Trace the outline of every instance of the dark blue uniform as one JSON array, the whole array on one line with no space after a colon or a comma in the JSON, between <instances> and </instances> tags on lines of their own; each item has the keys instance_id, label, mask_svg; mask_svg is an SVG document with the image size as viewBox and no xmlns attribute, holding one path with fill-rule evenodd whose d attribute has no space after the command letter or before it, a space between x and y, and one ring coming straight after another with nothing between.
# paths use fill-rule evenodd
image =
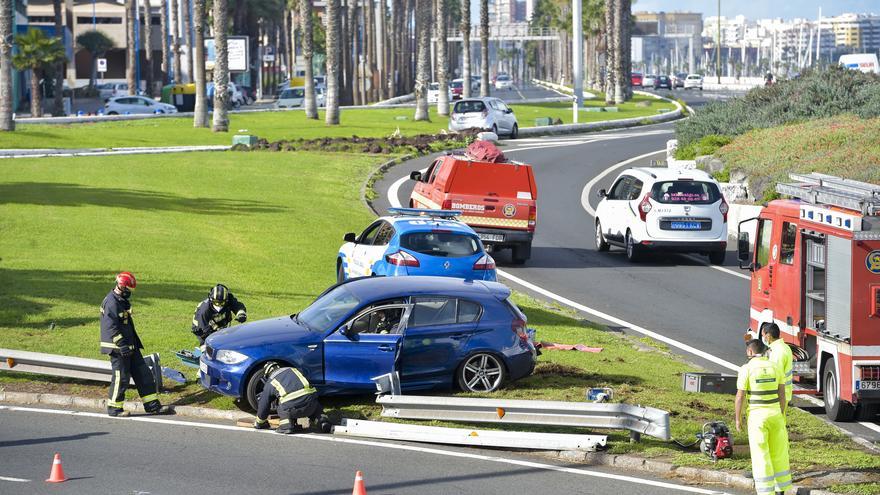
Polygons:
<instances>
[{"instance_id":1,"label":"dark blue uniform","mask_svg":"<svg viewBox=\"0 0 880 495\"><path fill-rule=\"evenodd\" d=\"M286 433L292 432L296 419L305 417L317 419L323 412L322 407L317 399L317 392L298 369L290 367L283 367L271 373L266 379L265 386L258 405L257 416L257 424L266 425L272 401L278 399L277 411L280 417L279 432Z\"/></svg>"},{"instance_id":2,"label":"dark blue uniform","mask_svg":"<svg viewBox=\"0 0 880 495\"><path fill-rule=\"evenodd\" d=\"M245 305L238 300L230 293L225 306L219 312L215 309L210 298L203 300L197 307L195 311L192 323L192 333L196 335L201 345L205 343L206 338L211 334L221 329L225 328L231 323L233 318L242 324L247 318L246 309Z\"/></svg>"}]
</instances>

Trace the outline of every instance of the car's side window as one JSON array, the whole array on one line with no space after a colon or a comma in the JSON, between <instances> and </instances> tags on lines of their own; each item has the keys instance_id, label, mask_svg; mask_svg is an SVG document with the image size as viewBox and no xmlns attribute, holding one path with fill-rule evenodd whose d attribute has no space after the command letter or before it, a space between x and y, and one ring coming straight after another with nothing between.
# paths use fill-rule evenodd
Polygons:
<instances>
[{"instance_id":1,"label":"car's side window","mask_svg":"<svg viewBox=\"0 0 880 495\"><path fill-rule=\"evenodd\" d=\"M375 240L377 235L380 228L384 222L376 222L370 226L363 232L357 242L360 244L372 245Z\"/></svg>"},{"instance_id":2,"label":"car's side window","mask_svg":"<svg viewBox=\"0 0 880 495\"><path fill-rule=\"evenodd\" d=\"M784 222L782 228L780 260L781 264L792 265L794 262L797 234L797 225L789 222Z\"/></svg>"},{"instance_id":3,"label":"car's side window","mask_svg":"<svg viewBox=\"0 0 880 495\"><path fill-rule=\"evenodd\" d=\"M403 318L405 308L402 306L385 306L365 313L357 318L349 325L348 334L351 336L358 334L396 334L400 332L401 322Z\"/></svg>"},{"instance_id":4,"label":"car's side window","mask_svg":"<svg viewBox=\"0 0 880 495\"><path fill-rule=\"evenodd\" d=\"M457 300L453 298L428 296L429 297L417 297L413 298L413 309L407 325L411 327L422 326L427 326L455 324L457 320Z\"/></svg>"},{"instance_id":5,"label":"car's side window","mask_svg":"<svg viewBox=\"0 0 880 495\"><path fill-rule=\"evenodd\" d=\"M630 184L631 178L628 176L621 176L618 180L614 185L611 190L608 196L608 199L615 200L619 200L626 199L626 194Z\"/></svg>"},{"instance_id":6,"label":"car's side window","mask_svg":"<svg viewBox=\"0 0 880 495\"><path fill-rule=\"evenodd\" d=\"M387 245L393 236L395 231L392 225L387 222L383 222L383 226L379 229L374 241L372 245L381 246Z\"/></svg>"},{"instance_id":7,"label":"car's side window","mask_svg":"<svg viewBox=\"0 0 880 495\"><path fill-rule=\"evenodd\" d=\"M630 200L634 200L638 199L640 195L643 188L643 183L641 180L633 178L629 189L627 195L626 199Z\"/></svg>"},{"instance_id":8,"label":"car's side window","mask_svg":"<svg viewBox=\"0 0 880 495\"><path fill-rule=\"evenodd\" d=\"M458 305L457 323L468 323L477 321L481 315L482 308L479 304L469 301L463 300L459 300Z\"/></svg>"},{"instance_id":9,"label":"car's side window","mask_svg":"<svg viewBox=\"0 0 880 495\"><path fill-rule=\"evenodd\" d=\"M773 229L773 221L769 219L761 219L758 231L756 262L756 269L767 265L769 260L770 253L771 237Z\"/></svg>"}]
</instances>

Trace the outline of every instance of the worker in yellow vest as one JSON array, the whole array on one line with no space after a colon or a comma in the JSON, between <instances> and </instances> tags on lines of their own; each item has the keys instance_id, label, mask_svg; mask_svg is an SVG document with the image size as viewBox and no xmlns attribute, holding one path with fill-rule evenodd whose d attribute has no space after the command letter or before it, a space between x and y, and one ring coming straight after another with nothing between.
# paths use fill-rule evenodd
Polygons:
<instances>
[{"instance_id":1,"label":"worker in yellow vest","mask_svg":"<svg viewBox=\"0 0 880 495\"><path fill-rule=\"evenodd\" d=\"M789 466L789 445L784 413L787 403L785 397L785 378L780 368L773 363L765 355L766 347L760 340L754 339L746 343L749 362L742 366L738 374L735 407L735 423L737 432L742 430L743 405L748 398L747 424L753 476L757 495L770 494L774 492L781 494L793 484Z\"/></svg>"},{"instance_id":2,"label":"worker in yellow vest","mask_svg":"<svg viewBox=\"0 0 880 495\"><path fill-rule=\"evenodd\" d=\"M793 355L791 349L785 341L780 338L780 330L778 326L774 324L769 324L762 327L761 332L763 341L769 348L767 354L770 360L780 368L784 376L785 392L785 396L786 404L790 404L792 398L793 384Z\"/></svg>"}]
</instances>

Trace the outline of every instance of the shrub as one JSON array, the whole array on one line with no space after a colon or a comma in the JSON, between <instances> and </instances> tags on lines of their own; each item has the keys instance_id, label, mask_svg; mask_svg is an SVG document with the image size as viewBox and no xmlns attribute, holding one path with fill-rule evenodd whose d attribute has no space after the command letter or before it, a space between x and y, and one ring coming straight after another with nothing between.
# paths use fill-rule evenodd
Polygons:
<instances>
[{"instance_id":1,"label":"shrub","mask_svg":"<svg viewBox=\"0 0 880 495\"><path fill-rule=\"evenodd\" d=\"M675 158L681 160L693 160L698 156L709 155L713 154L716 150L728 144L733 140L729 136L717 135L706 135L697 141L684 146L679 145L675 153Z\"/></svg>"}]
</instances>

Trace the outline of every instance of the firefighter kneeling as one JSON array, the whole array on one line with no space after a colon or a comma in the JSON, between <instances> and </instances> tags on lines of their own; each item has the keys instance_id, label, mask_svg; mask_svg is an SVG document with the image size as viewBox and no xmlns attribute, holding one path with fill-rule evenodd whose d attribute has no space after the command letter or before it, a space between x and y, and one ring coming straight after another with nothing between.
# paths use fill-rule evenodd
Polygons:
<instances>
[{"instance_id":1,"label":"firefighter kneeling","mask_svg":"<svg viewBox=\"0 0 880 495\"><path fill-rule=\"evenodd\" d=\"M747 395L748 399L748 433L753 475L756 491L759 495L773 493L780 494L792 486L792 479L789 468L789 446L784 413L786 405L785 386L785 375L777 365L764 356L766 348L761 341L756 339L747 342L747 354L751 361L741 367L737 381L737 392L735 406L735 422L737 431L741 431L742 406Z\"/></svg>"},{"instance_id":2,"label":"firefighter kneeling","mask_svg":"<svg viewBox=\"0 0 880 495\"><path fill-rule=\"evenodd\" d=\"M331 425L328 418L323 413L323 409L317 398L317 392L298 369L291 367L282 367L276 363L267 363L263 369L265 380L265 385L258 404L257 417L254 424L254 428L261 429L269 428L268 416L272 400L278 399L277 411L281 421L276 433L291 433L302 428L295 422L299 418L309 418L311 425L319 424L322 432L329 433Z\"/></svg>"}]
</instances>

